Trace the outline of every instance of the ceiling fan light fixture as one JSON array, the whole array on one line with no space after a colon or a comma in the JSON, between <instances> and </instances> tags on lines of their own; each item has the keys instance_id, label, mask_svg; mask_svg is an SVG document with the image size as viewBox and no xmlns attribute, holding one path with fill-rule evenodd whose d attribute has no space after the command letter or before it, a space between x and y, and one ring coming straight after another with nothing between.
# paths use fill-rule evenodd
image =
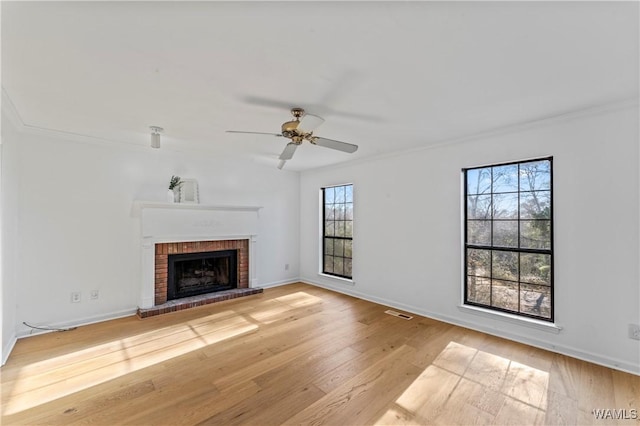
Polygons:
<instances>
[{"instance_id":1,"label":"ceiling fan light fixture","mask_svg":"<svg viewBox=\"0 0 640 426\"><path fill-rule=\"evenodd\" d=\"M159 149L161 145L160 136L160 134L163 130L163 128L156 126L150 126L151 131L152 129L151 138L151 147L155 149Z\"/></svg>"}]
</instances>

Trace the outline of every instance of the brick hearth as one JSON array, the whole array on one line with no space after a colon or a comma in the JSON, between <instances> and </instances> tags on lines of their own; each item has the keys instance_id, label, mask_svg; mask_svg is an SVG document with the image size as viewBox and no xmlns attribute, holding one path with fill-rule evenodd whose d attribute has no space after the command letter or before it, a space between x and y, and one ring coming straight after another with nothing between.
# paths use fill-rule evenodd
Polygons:
<instances>
[{"instance_id":1,"label":"brick hearth","mask_svg":"<svg viewBox=\"0 0 640 426\"><path fill-rule=\"evenodd\" d=\"M159 315L195 307L213 303L220 302L250 295L262 293L263 288L237 288L218 292L194 296L168 301L166 303L149 308L143 309L138 307L137 315L141 318L145 318Z\"/></svg>"}]
</instances>

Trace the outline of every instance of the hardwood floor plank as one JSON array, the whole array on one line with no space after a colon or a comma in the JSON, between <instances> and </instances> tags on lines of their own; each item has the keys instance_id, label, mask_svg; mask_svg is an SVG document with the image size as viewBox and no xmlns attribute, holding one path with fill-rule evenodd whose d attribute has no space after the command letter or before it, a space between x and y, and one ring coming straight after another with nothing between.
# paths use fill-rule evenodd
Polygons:
<instances>
[{"instance_id":1,"label":"hardwood floor plank","mask_svg":"<svg viewBox=\"0 0 640 426\"><path fill-rule=\"evenodd\" d=\"M577 401L563 394L560 394L553 391L549 391L546 406L546 412L544 420L544 425L578 425L578 408Z\"/></svg>"},{"instance_id":2,"label":"hardwood floor plank","mask_svg":"<svg viewBox=\"0 0 640 426\"><path fill-rule=\"evenodd\" d=\"M276 385L285 387L289 384L298 381L302 376L306 382L313 382L318 378L331 372L341 369L345 363L356 358L360 353L347 346L350 342L346 339L333 341L313 352L304 354L277 368L259 375L255 377L254 381L263 387Z\"/></svg>"},{"instance_id":3,"label":"hardwood floor plank","mask_svg":"<svg viewBox=\"0 0 640 426\"><path fill-rule=\"evenodd\" d=\"M159 393L154 395L155 404L148 404L144 407L133 407L138 410L123 413L123 419L119 423L130 425L191 425L198 424L218 414L226 411L261 391L260 387L252 381L246 381L230 387L222 391L218 391L215 387L196 388L193 394L186 395L182 394L166 395ZM105 422L95 422L92 424L110 424Z\"/></svg>"},{"instance_id":4,"label":"hardwood floor plank","mask_svg":"<svg viewBox=\"0 0 640 426\"><path fill-rule=\"evenodd\" d=\"M340 386L345 382L366 370L370 365L374 364L382 359L394 349L386 347L374 348L364 353L360 353L356 351L358 355L342 364L337 368L326 373L316 378L313 382L316 386L325 392L328 393Z\"/></svg>"},{"instance_id":5,"label":"hardwood floor plank","mask_svg":"<svg viewBox=\"0 0 640 426\"><path fill-rule=\"evenodd\" d=\"M135 383L104 394L97 400L90 398L86 400L74 397L69 397L46 404L35 407L27 412L4 418L5 424L71 424L78 421L100 412L113 409L120 406L126 400L132 400L147 395L155 390L152 380L147 380L140 383Z\"/></svg>"},{"instance_id":6,"label":"hardwood floor plank","mask_svg":"<svg viewBox=\"0 0 640 426\"><path fill-rule=\"evenodd\" d=\"M612 373L615 407L619 409L632 410L636 410L637 415L640 419L640 376L635 376L618 371L612 369L611 373Z\"/></svg>"},{"instance_id":7,"label":"hardwood floor plank","mask_svg":"<svg viewBox=\"0 0 640 426\"><path fill-rule=\"evenodd\" d=\"M493 423L495 416L489 412L493 410L490 402L496 402L496 398L487 398L481 403L477 404L476 397L482 398L482 391L486 389L482 385L463 378L458 383L447 399L434 417L433 424L440 425L488 425Z\"/></svg>"},{"instance_id":8,"label":"hardwood floor plank","mask_svg":"<svg viewBox=\"0 0 640 426\"><path fill-rule=\"evenodd\" d=\"M494 420L495 424L504 425L544 425L544 411L512 398L506 398L504 403Z\"/></svg>"},{"instance_id":9,"label":"hardwood floor plank","mask_svg":"<svg viewBox=\"0 0 640 426\"><path fill-rule=\"evenodd\" d=\"M408 362L414 355L415 349L404 345L388 353L385 357L369 367L359 374L348 380L319 400L294 416L286 420L283 424L312 424L316 425L327 424L338 424L347 419L352 424L364 424L377 412L380 405L386 405L393 401L399 392L418 376L420 370Z\"/></svg>"},{"instance_id":10,"label":"hardwood floor plank","mask_svg":"<svg viewBox=\"0 0 640 426\"><path fill-rule=\"evenodd\" d=\"M321 398L326 394L311 384L302 384L294 382L288 382L289 386L277 387L275 393L263 389L228 409L199 423L203 425L240 425L244 424L267 425L275 425L282 424L285 420Z\"/></svg>"},{"instance_id":11,"label":"hardwood floor plank","mask_svg":"<svg viewBox=\"0 0 640 426\"><path fill-rule=\"evenodd\" d=\"M584 362L579 364L580 368L578 376L578 391L577 395L578 409L591 415L593 409L602 408L616 408L611 369L589 363Z\"/></svg>"}]
</instances>

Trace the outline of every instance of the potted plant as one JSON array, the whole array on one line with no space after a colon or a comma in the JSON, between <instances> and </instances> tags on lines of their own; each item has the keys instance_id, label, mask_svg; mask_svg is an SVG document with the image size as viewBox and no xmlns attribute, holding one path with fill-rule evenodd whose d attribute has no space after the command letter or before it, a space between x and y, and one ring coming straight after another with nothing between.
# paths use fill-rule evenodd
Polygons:
<instances>
[{"instance_id":1,"label":"potted plant","mask_svg":"<svg viewBox=\"0 0 640 426\"><path fill-rule=\"evenodd\" d=\"M172 175L169 185L167 194L167 198L169 202L174 203L176 199L176 194L177 196L176 190L179 189L179 188L182 183L180 176L178 176Z\"/></svg>"}]
</instances>

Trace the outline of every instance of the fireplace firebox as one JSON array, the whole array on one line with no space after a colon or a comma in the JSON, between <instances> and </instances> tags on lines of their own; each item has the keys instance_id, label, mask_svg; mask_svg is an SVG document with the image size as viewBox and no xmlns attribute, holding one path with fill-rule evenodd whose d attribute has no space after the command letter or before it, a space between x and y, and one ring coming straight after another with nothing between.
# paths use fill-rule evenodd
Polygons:
<instances>
[{"instance_id":1,"label":"fireplace firebox","mask_svg":"<svg viewBox=\"0 0 640 426\"><path fill-rule=\"evenodd\" d=\"M237 267L238 257L238 250L222 250L218 251L168 255L167 300L171 300L208 293L226 290L238 287Z\"/></svg>"}]
</instances>

